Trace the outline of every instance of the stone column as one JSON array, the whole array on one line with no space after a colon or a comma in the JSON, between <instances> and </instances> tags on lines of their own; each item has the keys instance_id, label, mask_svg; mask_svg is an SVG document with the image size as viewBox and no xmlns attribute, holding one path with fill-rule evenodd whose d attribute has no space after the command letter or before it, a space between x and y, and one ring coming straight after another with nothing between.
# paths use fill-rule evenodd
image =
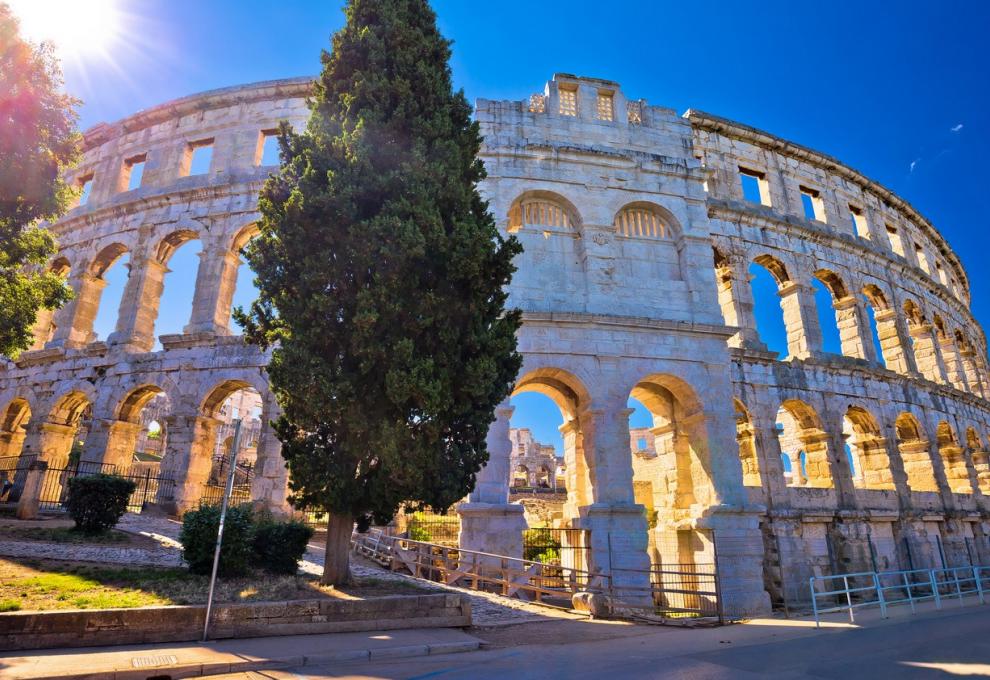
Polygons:
<instances>
[{"instance_id":1,"label":"stone column","mask_svg":"<svg viewBox=\"0 0 990 680\"><path fill-rule=\"evenodd\" d=\"M30 350L32 351L44 349L53 334L53 322L56 310L42 308L37 311L36 322L32 331L34 338Z\"/></svg>"},{"instance_id":2,"label":"stone column","mask_svg":"<svg viewBox=\"0 0 990 680\"><path fill-rule=\"evenodd\" d=\"M757 330L754 311L755 304L749 282L746 264L741 258L733 257L728 266L723 266L716 269L716 279L718 299L726 325L739 328L738 332L728 340L729 347L744 347L767 351L767 346L760 340Z\"/></svg>"},{"instance_id":3,"label":"stone column","mask_svg":"<svg viewBox=\"0 0 990 680\"><path fill-rule=\"evenodd\" d=\"M168 433L167 450L163 465L163 474L175 480L174 495L174 505L179 515L190 509L195 508L203 492L203 488L208 479L220 421L210 417L191 415L180 416L171 415L166 418L166 429Z\"/></svg>"},{"instance_id":4,"label":"stone column","mask_svg":"<svg viewBox=\"0 0 990 680\"><path fill-rule=\"evenodd\" d=\"M884 362L886 368L902 375L917 375L917 368L914 359L913 354L905 351L908 340L899 322L896 310L890 308L873 313Z\"/></svg>"},{"instance_id":5,"label":"stone column","mask_svg":"<svg viewBox=\"0 0 990 680\"><path fill-rule=\"evenodd\" d=\"M288 485L289 473L281 453L281 444L269 423L277 416L278 407L273 398L267 399L261 415L261 427L258 441L257 458L254 469L251 492L252 499L255 503L274 513L281 515L288 515L294 512L287 500L289 493Z\"/></svg>"},{"instance_id":6,"label":"stone column","mask_svg":"<svg viewBox=\"0 0 990 680\"><path fill-rule=\"evenodd\" d=\"M457 512L460 518L459 546L463 549L521 558L523 553L522 533L527 527L523 505L508 503L510 471L511 443L509 436L510 420L514 408L505 401L495 411L496 418L489 428L486 442L489 454L489 461L478 473L475 486L469 495L467 501L457 506Z\"/></svg>"},{"instance_id":7,"label":"stone column","mask_svg":"<svg viewBox=\"0 0 990 680\"><path fill-rule=\"evenodd\" d=\"M947 380L955 388L962 391L967 391L967 384L965 372L962 362L962 358L951 336L947 334L938 335L938 344L945 367Z\"/></svg>"},{"instance_id":8,"label":"stone column","mask_svg":"<svg viewBox=\"0 0 990 680\"><path fill-rule=\"evenodd\" d=\"M183 331L188 334L205 333L220 335L229 335L231 307L236 285L238 269L241 263L239 254L215 244L212 248L202 250L199 255L201 260L198 268L191 319Z\"/></svg>"},{"instance_id":9,"label":"stone column","mask_svg":"<svg viewBox=\"0 0 990 680\"><path fill-rule=\"evenodd\" d=\"M971 393L986 398L981 379L980 372L977 365L976 354L973 350L967 349L960 353L964 381Z\"/></svg>"},{"instance_id":10,"label":"stone column","mask_svg":"<svg viewBox=\"0 0 990 680\"><path fill-rule=\"evenodd\" d=\"M903 465L908 487L915 492L939 492L939 487L937 482L931 457L930 443L926 440L914 440L898 443L897 448Z\"/></svg>"},{"instance_id":11,"label":"stone column","mask_svg":"<svg viewBox=\"0 0 990 680\"><path fill-rule=\"evenodd\" d=\"M114 465L117 472L127 470L132 466L138 438L142 430L141 424L110 419L94 421L93 426L87 436L84 450L82 454L82 460L88 463Z\"/></svg>"},{"instance_id":12,"label":"stone column","mask_svg":"<svg viewBox=\"0 0 990 680\"><path fill-rule=\"evenodd\" d=\"M823 342L821 330L818 321L813 289L806 285L791 281L780 287L778 293L786 327L789 358L805 359L821 355Z\"/></svg>"},{"instance_id":13,"label":"stone column","mask_svg":"<svg viewBox=\"0 0 990 680\"><path fill-rule=\"evenodd\" d=\"M153 257L135 258L128 263L129 271L128 279L122 298L116 329L108 339L108 345L121 345L133 352L149 352L156 342L154 330L162 293L164 289L164 277L169 271L166 266Z\"/></svg>"},{"instance_id":14,"label":"stone column","mask_svg":"<svg viewBox=\"0 0 990 680\"><path fill-rule=\"evenodd\" d=\"M946 380L946 372L937 348L931 324L925 323L913 325L910 329L910 335L913 340L915 362L920 373L927 379L933 382L944 384Z\"/></svg>"},{"instance_id":15,"label":"stone column","mask_svg":"<svg viewBox=\"0 0 990 680\"><path fill-rule=\"evenodd\" d=\"M802 431L798 436L802 444L806 459L805 463L806 485L813 488L835 488L838 492L837 476L833 471L833 463L829 455L829 433L814 428ZM837 440L841 444L842 440L841 435ZM800 462L797 467L800 471Z\"/></svg>"},{"instance_id":16,"label":"stone column","mask_svg":"<svg viewBox=\"0 0 990 680\"><path fill-rule=\"evenodd\" d=\"M67 463L77 429L76 425L70 426L46 422L40 422L29 426L24 442L24 455L34 455L38 460L44 460L54 467L64 467Z\"/></svg>"},{"instance_id":17,"label":"stone column","mask_svg":"<svg viewBox=\"0 0 990 680\"><path fill-rule=\"evenodd\" d=\"M98 310L103 290L106 285L106 281L87 272L71 278L69 283L75 292L75 297L55 313L55 321L56 329L52 339L47 346L72 348L83 346L93 340L93 323Z\"/></svg>"},{"instance_id":18,"label":"stone column","mask_svg":"<svg viewBox=\"0 0 990 680\"><path fill-rule=\"evenodd\" d=\"M841 351L844 356L858 358L873 362L877 361L876 351L869 333L869 325L865 315L865 310L857 297L850 295L837 301L833 305L840 337Z\"/></svg>"}]
</instances>

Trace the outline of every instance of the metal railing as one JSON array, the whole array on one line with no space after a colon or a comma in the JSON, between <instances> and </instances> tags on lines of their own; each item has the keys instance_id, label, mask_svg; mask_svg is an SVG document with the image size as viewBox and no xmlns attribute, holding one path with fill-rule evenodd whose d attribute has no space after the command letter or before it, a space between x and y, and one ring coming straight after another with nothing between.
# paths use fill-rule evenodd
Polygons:
<instances>
[{"instance_id":1,"label":"metal railing","mask_svg":"<svg viewBox=\"0 0 990 680\"><path fill-rule=\"evenodd\" d=\"M943 600L957 598L961 605L964 597L976 595L981 605L986 602L985 594L990 587L990 566L967 567L881 572L866 572L810 577L809 582L816 627L820 627L820 614L848 611L850 622L855 622L855 609L869 607L879 607L882 617L887 618L887 608L896 605L908 604L914 614L918 603L930 600L934 602L936 609L941 609ZM820 606L819 601L832 602L826 606Z\"/></svg>"},{"instance_id":2,"label":"metal railing","mask_svg":"<svg viewBox=\"0 0 990 680\"><path fill-rule=\"evenodd\" d=\"M445 584L495 593L553 607L571 609L573 594L582 592L607 595L617 609L639 610L669 618L714 617L723 620L716 565L658 565L648 570L615 568L609 574L572 564L519 558L418 541L388 534L378 528L363 534L355 533L352 538L352 549L393 571L404 571L413 576Z\"/></svg>"}]
</instances>

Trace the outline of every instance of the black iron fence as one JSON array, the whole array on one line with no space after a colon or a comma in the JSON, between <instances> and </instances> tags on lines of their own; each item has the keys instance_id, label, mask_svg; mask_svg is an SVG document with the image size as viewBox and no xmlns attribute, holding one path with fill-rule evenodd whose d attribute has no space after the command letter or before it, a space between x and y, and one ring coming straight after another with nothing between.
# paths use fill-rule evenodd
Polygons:
<instances>
[{"instance_id":1,"label":"black iron fence","mask_svg":"<svg viewBox=\"0 0 990 680\"><path fill-rule=\"evenodd\" d=\"M215 505L220 505L225 491L225 486L214 484L206 484L200 497L199 502L200 506ZM234 506L251 501L251 484L235 484L232 490L229 506Z\"/></svg>"},{"instance_id":2,"label":"black iron fence","mask_svg":"<svg viewBox=\"0 0 990 680\"><path fill-rule=\"evenodd\" d=\"M44 472L39 489L39 509L48 512L63 512L68 490L68 481L72 478L97 474L112 474L135 482L135 489L129 500L128 512L140 512L151 503L165 503L174 500L175 480L160 473L147 468L120 468L112 464L78 462L70 464L52 465ZM31 463L35 460L35 456L0 457L0 502L16 502L20 499Z\"/></svg>"}]
</instances>

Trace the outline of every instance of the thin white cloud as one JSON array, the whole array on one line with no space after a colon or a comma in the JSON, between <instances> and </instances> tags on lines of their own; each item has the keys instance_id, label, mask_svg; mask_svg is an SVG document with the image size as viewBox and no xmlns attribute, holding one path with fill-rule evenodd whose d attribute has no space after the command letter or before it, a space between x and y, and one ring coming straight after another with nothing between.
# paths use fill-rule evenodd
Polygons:
<instances>
[{"instance_id":1,"label":"thin white cloud","mask_svg":"<svg viewBox=\"0 0 990 680\"><path fill-rule=\"evenodd\" d=\"M956 133L962 130L964 126L961 122L950 128L950 132Z\"/></svg>"},{"instance_id":2,"label":"thin white cloud","mask_svg":"<svg viewBox=\"0 0 990 680\"><path fill-rule=\"evenodd\" d=\"M920 158L916 158L910 162L909 168L909 172L913 173L917 165L920 161L921 160Z\"/></svg>"}]
</instances>

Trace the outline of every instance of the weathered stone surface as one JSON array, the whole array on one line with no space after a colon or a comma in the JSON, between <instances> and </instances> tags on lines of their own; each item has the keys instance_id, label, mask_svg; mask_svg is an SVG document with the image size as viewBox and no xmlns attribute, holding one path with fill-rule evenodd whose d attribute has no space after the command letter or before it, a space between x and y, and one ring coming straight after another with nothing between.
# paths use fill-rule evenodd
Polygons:
<instances>
[{"instance_id":1,"label":"weathered stone surface","mask_svg":"<svg viewBox=\"0 0 990 680\"><path fill-rule=\"evenodd\" d=\"M754 614L781 600L803 599L808 575L844 570L990 563L990 455L986 338L970 312L969 281L958 259L934 227L903 199L835 159L752 128L694 110L683 115L627 97L615 82L559 74L528 101L478 101L476 115L486 139L480 155L489 173L481 188L501 229L523 241L509 302L525 312L518 343L525 361L515 389L548 395L562 411L566 500L555 524L588 531L585 570L612 573L612 586L629 593L644 588L650 564L700 565L718 560L726 612ZM78 296L65 309L39 319L35 349L0 369L0 454L64 462L81 416L91 412L95 437L85 455L111 463L127 456L140 408L156 392L169 396L167 465L180 479L175 500L180 509L196 502L217 437L217 406L234 390L250 386L262 394L265 424L277 410L263 374L266 357L234 334L228 323L240 247L255 233L257 191L270 168L258 167L263 136L283 118L300 127L311 82L301 78L218 90L162 105L87 132L84 162L69 180L93 179L91 198L54 225L62 247L54 266L66 272ZM489 433L490 464L479 474L462 529L462 545L517 555L520 512L509 508L511 406L503 404ZM202 240L203 253L188 327L152 353L162 277L173 249L190 237ZM755 262L776 278L787 336L787 357L768 353L756 327L749 268ZM126 251L132 262L115 334L100 342L91 334L107 267ZM285 508L287 474L268 426L261 431L253 496L275 509ZM843 356L825 353L813 291L816 281L829 290ZM627 401L632 395L654 416L646 449L631 451ZM190 148L208 140L215 145L212 166L206 175L185 176ZM127 158L146 157L144 184L131 192L121 185ZM757 183L758 201L744 199L742 178Z\"/></svg>"}]
</instances>

